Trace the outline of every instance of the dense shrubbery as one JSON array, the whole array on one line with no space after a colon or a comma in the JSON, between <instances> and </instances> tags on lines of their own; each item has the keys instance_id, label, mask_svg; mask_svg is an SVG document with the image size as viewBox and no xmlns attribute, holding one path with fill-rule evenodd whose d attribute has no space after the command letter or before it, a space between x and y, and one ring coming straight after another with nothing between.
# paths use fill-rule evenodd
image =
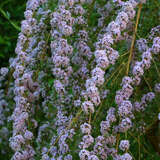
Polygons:
<instances>
[{"instance_id":1,"label":"dense shrubbery","mask_svg":"<svg viewBox=\"0 0 160 160\"><path fill-rule=\"evenodd\" d=\"M160 27L159 22L160 18L160 1L130 0L126 1L114 0L28 0L24 14L25 19L21 23L21 31L18 35L17 44L15 48L16 56L10 57L9 61L9 65L0 69L0 159L26 160L30 159L57 160L102 160L111 159L120 160L143 159L154 160L159 159L160 148L159 146L160 142L158 137L159 131L160 109L159 110L160 86ZM18 26L11 22L12 27L18 28ZM1 50L7 52L7 57L2 57L7 59L9 50ZM5 15L4 9L0 11ZM4 38L1 42L6 43Z\"/></svg>"},{"instance_id":2,"label":"dense shrubbery","mask_svg":"<svg viewBox=\"0 0 160 160\"><path fill-rule=\"evenodd\" d=\"M16 44L18 33L19 31L20 33L20 22L24 17L23 12L25 11L26 1L26 0L21 1L15 0L14 1L10 0L0 1L0 65L1 67L4 66L8 65L8 62L9 58L14 56L15 55L15 51L14 51Z\"/></svg>"}]
</instances>

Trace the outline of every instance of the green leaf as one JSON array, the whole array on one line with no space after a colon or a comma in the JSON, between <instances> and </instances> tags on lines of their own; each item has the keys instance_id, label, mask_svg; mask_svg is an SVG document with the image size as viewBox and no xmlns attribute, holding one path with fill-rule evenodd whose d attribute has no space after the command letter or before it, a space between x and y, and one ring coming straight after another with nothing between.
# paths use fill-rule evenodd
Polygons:
<instances>
[{"instance_id":1,"label":"green leaf","mask_svg":"<svg viewBox=\"0 0 160 160\"><path fill-rule=\"evenodd\" d=\"M10 23L16 30L21 31L21 28L12 21L10 20L10 16L9 12L5 13L5 11L1 8L0 7L0 12Z\"/></svg>"}]
</instances>

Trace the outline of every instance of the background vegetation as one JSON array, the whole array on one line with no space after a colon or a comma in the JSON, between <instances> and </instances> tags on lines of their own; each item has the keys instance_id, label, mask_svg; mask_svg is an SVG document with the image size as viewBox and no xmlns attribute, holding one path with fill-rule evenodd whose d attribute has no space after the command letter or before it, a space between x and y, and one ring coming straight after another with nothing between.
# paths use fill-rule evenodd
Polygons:
<instances>
[{"instance_id":1,"label":"background vegetation","mask_svg":"<svg viewBox=\"0 0 160 160\"><path fill-rule=\"evenodd\" d=\"M8 66L8 61L10 57L15 57L15 52L14 52L17 40L18 34L20 31L20 23L24 16L23 14L25 9L26 0L5 0L0 2L0 67ZM131 152L133 156L136 160L140 159L151 160L159 160L160 156L156 153L160 152L159 147L158 149L156 145L160 143L160 137L159 139L160 131L160 123L156 116L160 106L160 95L150 106L146 112L150 116L148 120L146 115L144 120L149 127L150 125L150 129L145 136L128 134L128 138L133 142L131 147ZM160 0L147 0L147 3L143 6L138 27L137 35L137 39L147 37L151 29L159 24L160 20ZM149 91L149 87L153 88L153 87L156 82L160 82L160 77L157 78L158 73L155 67L160 70L160 57L157 58L155 63L149 71L145 73L143 81L140 87L137 88L134 96L138 98L138 96L148 92ZM109 106L102 109L104 110L97 117L104 117L103 113L105 113L110 105L114 105L113 100L116 91L119 86L121 79L124 75L126 71L125 64L123 68L116 73L119 73L114 75L107 84L107 88L111 89L112 93L107 101L105 101L103 106ZM127 47L125 42L121 42L123 43L117 44L118 48L121 53L125 53L127 51ZM96 22L94 22L96 14L92 13L91 16L91 25L96 25ZM115 67L115 71L122 63L122 61L128 59L126 56L125 59L120 59ZM139 120L144 119L139 114ZM95 123L99 124L98 119ZM139 148L139 152L137 152L137 148Z\"/></svg>"},{"instance_id":2,"label":"background vegetation","mask_svg":"<svg viewBox=\"0 0 160 160\"><path fill-rule=\"evenodd\" d=\"M23 1L15 0L5 0L0 2L0 66L7 66L9 58L10 57L15 56L15 54L14 50L16 45L18 34L20 31L20 23L24 16L23 14L25 10L25 7L27 0L21 0Z\"/></svg>"}]
</instances>

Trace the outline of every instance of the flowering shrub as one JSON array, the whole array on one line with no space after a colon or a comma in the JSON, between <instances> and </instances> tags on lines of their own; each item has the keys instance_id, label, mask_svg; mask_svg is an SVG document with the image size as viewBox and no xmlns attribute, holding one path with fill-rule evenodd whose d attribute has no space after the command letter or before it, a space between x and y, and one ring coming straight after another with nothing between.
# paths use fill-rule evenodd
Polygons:
<instances>
[{"instance_id":1,"label":"flowering shrub","mask_svg":"<svg viewBox=\"0 0 160 160\"><path fill-rule=\"evenodd\" d=\"M146 2L145 0L130 0L126 1L116 0L54 0L28 0L24 14L25 18L21 23L21 31L18 37L17 45L15 50L16 54L16 58L10 58L10 66L1 68L0 71L0 85L1 89L0 102L0 132L1 154L13 160L31 160L35 159L50 160L104 160L108 159L121 160L145 159L146 155L151 159L156 158L158 155L149 155L148 151L141 141L149 129L149 127L154 121L154 117L158 120L159 108L158 102L160 90L160 74L159 70L160 46L160 26L153 26L146 37L140 37L138 34L138 27L141 11Z\"/></svg>"}]
</instances>

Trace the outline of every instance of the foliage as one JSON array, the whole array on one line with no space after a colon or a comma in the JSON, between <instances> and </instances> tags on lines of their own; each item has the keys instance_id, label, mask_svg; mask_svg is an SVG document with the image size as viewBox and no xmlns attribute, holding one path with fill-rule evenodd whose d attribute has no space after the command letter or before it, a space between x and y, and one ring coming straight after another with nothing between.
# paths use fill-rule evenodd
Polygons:
<instances>
[{"instance_id":1,"label":"foliage","mask_svg":"<svg viewBox=\"0 0 160 160\"><path fill-rule=\"evenodd\" d=\"M86 99L79 94L75 94L73 85L75 80L78 84L82 84L80 89L85 91L85 82L87 78L84 75L76 76L82 64L74 64L73 60L70 63L74 71L67 87L67 94L62 94L63 86L60 91L56 88L55 83L58 79L53 72L56 63L53 62L55 57L53 53L56 49L51 44L57 39L50 34L60 26L53 27L51 21L52 17L50 13L57 10L58 0L48 0L48 7L43 4L39 6L45 10L50 9L50 12L43 15L34 13L34 17L39 23L43 18L45 27L40 32L27 36L33 38L38 37L38 40L30 51L26 50L30 44L27 42L22 50L30 55L38 45L40 48L32 58L36 60L26 65L20 58L17 62L10 62L11 67L8 67L9 63L9 58L16 57L15 52L18 34L20 31L20 23L24 18L23 14L26 6L26 1L16 1L6 0L0 4L0 49L1 67L6 66L9 68L7 75L0 83L5 96L0 97L0 109L4 110L4 115L8 118L4 120L4 125L0 126L0 132L4 126L9 130L5 145L0 140L0 147L4 152L0 152L0 159L10 159L14 154L9 145L9 138L14 136L11 131L14 130L14 120L9 120L11 115L15 113L17 102L14 98L16 94L15 88L17 84L16 80L20 77L23 82L23 73L17 73L16 65L20 65L24 67L24 73L30 74L29 71L33 71L31 78L28 78L26 83L20 85L27 88L23 95L29 102L32 107L26 110L30 117L26 121L27 129L33 133L34 137L21 147L22 151L29 143L34 149L36 153L33 157L37 160L41 159L43 155L49 155L51 158L51 149L54 145L59 149L60 144L59 140L64 133L59 134L56 123L66 118L62 116L58 119L58 114L61 110L59 106L62 105L62 111L67 118L67 124L64 124L65 130L74 129L76 134L70 139L65 140L70 149L69 154L72 154L74 160L79 160L78 154L80 150L78 146L81 141L83 136L80 127L85 121L92 125L91 135L95 138L101 134L100 127L101 122L105 120L109 108L113 106L116 111L117 122L113 123L112 127L118 125L122 117L118 115L118 106L115 101L116 92L122 88L121 83L124 76L133 76L132 70L136 61L141 61L141 53L136 44L137 40L144 38L148 41L148 46L152 48L153 40L149 38L151 29L160 25L160 0L147 0L146 4L141 4L142 10L138 4L135 17L131 22L131 26L121 33L127 32L129 36L113 44L112 47L119 53L119 57L115 64L109 64L105 70L105 83L100 87L97 88L101 91L110 90L106 98L102 100L99 106L95 108L95 113L86 115L83 109L74 106L74 100L81 99L82 103ZM155 98L147 104L145 111L139 112L134 111L133 127L124 133L118 133L116 136L116 143L114 146L120 155L124 154L119 148L120 140L127 139L130 143L130 148L126 150L135 160L156 160L160 159L160 141L159 136L160 132L159 128L160 124L158 118L160 102L159 103L160 93L155 93ZM98 27L98 21L101 16L97 8L102 8L106 4L106 0L93 0L91 4L84 4L82 5L86 12L84 16L87 21L88 26L76 24L73 28L74 33L68 36L64 34L62 38L67 40L68 44L73 46L73 55L67 57L71 60L79 52L79 48L75 46L74 42L79 42L78 34L79 30L87 30L89 38L87 44L93 54L96 50L95 43L99 39L98 35L103 35L105 31L102 29L115 19L121 6L117 5L111 0L112 5L112 9L108 16L106 16L103 26ZM134 86L134 91L129 99L133 105L136 101L140 102L143 95L154 91L155 84L160 83L160 55L152 55L152 64L149 70L145 70L144 74L142 75L140 85ZM86 64L89 71L88 78L92 75L91 71L95 66L94 55L87 61L87 56L83 56L83 60L90 62ZM1 100L3 99L9 103L6 106L10 109L6 111ZM34 126L33 119L37 122L37 128ZM41 133L40 131L42 126L47 125ZM87 149L92 151L93 144ZM109 155L107 159L113 159L113 156ZM138 11L140 11L140 18L138 19ZM40 41L45 42L40 46ZM46 147L46 152L41 151ZM51 144L55 136L56 140ZM66 66L61 67L64 71ZM37 86L34 89L29 87ZM38 139L41 134L41 141ZM76 19L76 14L72 16ZM135 29L137 24L138 26L137 30ZM110 130L108 135L112 134ZM134 42L134 46L130 45ZM135 42L133 39L135 35ZM67 154L66 152L63 156Z\"/></svg>"},{"instance_id":2,"label":"foliage","mask_svg":"<svg viewBox=\"0 0 160 160\"><path fill-rule=\"evenodd\" d=\"M15 50L17 39L18 34L20 30L20 23L21 21L24 17L23 13L25 9L26 4L26 0L21 1L13 0L15 1L10 0L0 1L0 65L1 67L9 65L8 64L9 58L11 57L15 57Z\"/></svg>"}]
</instances>

